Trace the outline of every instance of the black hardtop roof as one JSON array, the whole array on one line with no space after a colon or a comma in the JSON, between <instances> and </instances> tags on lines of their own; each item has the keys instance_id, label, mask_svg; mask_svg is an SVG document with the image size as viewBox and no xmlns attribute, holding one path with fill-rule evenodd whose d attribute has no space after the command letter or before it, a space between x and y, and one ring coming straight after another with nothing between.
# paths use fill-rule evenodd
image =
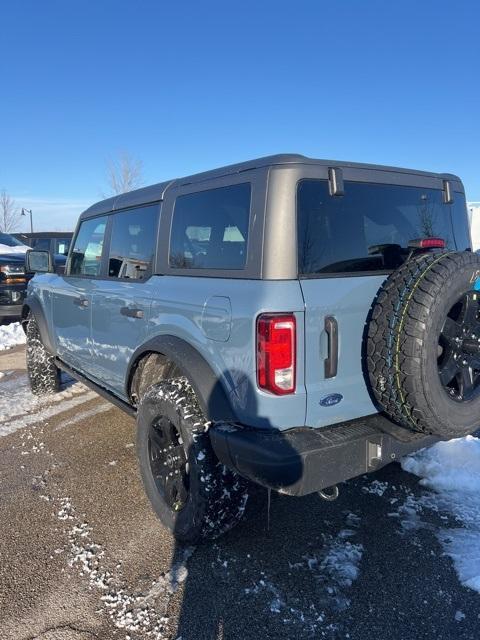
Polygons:
<instances>
[{"instance_id":1,"label":"black hardtop roof","mask_svg":"<svg viewBox=\"0 0 480 640\"><path fill-rule=\"evenodd\" d=\"M277 154L248 161L225 166L184 177L162 182L108 198L94 204L81 214L81 219L92 217L113 211L160 201L164 198L166 188L174 186L182 186L228 175L244 172L258 168L291 164L301 164L334 167L346 167L400 173L460 181L457 176L447 173L436 173L403 168L372 164L310 158L300 154Z\"/></svg>"}]
</instances>

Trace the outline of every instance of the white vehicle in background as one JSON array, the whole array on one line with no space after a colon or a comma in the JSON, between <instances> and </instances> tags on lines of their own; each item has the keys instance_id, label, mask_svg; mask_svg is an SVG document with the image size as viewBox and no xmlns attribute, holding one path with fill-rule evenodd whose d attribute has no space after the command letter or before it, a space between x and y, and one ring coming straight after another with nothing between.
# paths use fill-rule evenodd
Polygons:
<instances>
[{"instance_id":1,"label":"white vehicle in background","mask_svg":"<svg viewBox=\"0 0 480 640\"><path fill-rule=\"evenodd\" d=\"M468 203L468 207L470 226L472 245L472 250L477 252L480 248L480 202L472 202Z\"/></svg>"}]
</instances>

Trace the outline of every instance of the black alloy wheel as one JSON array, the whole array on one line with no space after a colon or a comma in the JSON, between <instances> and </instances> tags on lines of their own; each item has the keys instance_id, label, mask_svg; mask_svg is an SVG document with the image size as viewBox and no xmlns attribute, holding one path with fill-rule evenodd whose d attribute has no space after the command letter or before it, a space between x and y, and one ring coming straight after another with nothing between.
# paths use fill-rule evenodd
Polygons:
<instances>
[{"instance_id":1,"label":"black alloy wheel","mask_svg":"<svg viewBox=\"0 0 480 640\"><path fill-rule=\"evenodd\" d=\"M248 482L220 463L213 450L209 434L210 422L205 416L194 391L187 378L182 376L163 380L148 387L142 396L137 413L137 453L140 471L146 492L154 510L162 522L181 544L195 544L201 540L216 538L235 526L243 515L248 497Z\"/></svg>"},{"instance_id":2,"label":"black alloy wheel","mask_svg":"<svg viewBox=\"0 0 480 640\"><path fill-rule=\"evenodd\" d=\"M185 453L182 440L175 426L165 417L161 417L151 423L149 431L148 442L149 459L151 472L157 489L170 509L175 512L181 511L187 503L189 494L189 484L188 463Z\"/></svg>"},{"instance_id":3,"label":"black alloy wheel","mask_svg":"<svg viewBox=\"0 0 480 640\"><path fill-rule=\"evenodd\" d=\"M441 383L450 398L458 402L468 402L478 397L480 393L480 292L474 291L467 291L449 311L439 337L438 371Z\"/></svg>"}]
</instances>

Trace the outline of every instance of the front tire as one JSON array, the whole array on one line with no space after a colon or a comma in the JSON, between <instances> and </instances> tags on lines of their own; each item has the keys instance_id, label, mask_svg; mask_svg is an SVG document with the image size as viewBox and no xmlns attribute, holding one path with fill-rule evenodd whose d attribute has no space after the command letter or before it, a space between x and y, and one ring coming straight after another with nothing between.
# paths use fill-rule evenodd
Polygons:
<instances>
[{"instance_id":1,"label":"front tire","mask_svg":"<svg viewBox=\"0 0 480 640\"><path fill-rule=\"evenodd\" d=\"M60 371L56 365L54 358L46 349L42 342L39 329L34 315L29 313L26 326L26 357L27 371L31 390L33 394L40 396L47 395L58 392L60 388Z\"/></svg>"},{"instance_id":2,"label":"front tire","mask_svg":"<svg viewBox=\"0 0 480 640\"><path fill-rule=\"evenodd\" d=\"M137 452L140 470L145 489L154 510L164 525L171 530L178 542L191 544L203 539L209 539L218 537L233 527L242 517L248 497L248 482L220 463L213 452L208 434L208 423L199 405L194 391L186 378L181 377L163 381L150 387L143 396L137 413Z\"/></svg>"}]
</instances>

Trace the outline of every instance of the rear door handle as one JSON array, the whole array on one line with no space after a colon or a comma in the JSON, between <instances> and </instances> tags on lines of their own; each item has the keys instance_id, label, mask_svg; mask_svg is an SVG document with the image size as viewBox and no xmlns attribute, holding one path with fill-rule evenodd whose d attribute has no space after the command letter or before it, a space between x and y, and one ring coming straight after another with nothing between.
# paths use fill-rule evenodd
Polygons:
<instances>
[{"instance_id":1,"label":"rear door handle","mask_svg":"<svg viewBox=\"0 0 480 640\"><path fill-rule=\"evenodd\" d=\"M142 309L138 308L127 307L123 307L119 310L121 314L128 317L140 319L144 317L144 313Z\"/></svg>"},{"instance_id":2,"label":"rear door handle","mask_svg":"<svg viewBox=\"0 0 480 640\"><path fill-rule=\"evenodd\" d=\"M75 305L85 308L89 306L89 302L88 299L84 298L74 298L74 300L73 301Z\"/></svg>"},{"instance_id":3,"label":"rear door handle","mask_svg":"<svg viewBox=\"0 0 480 640\"><path fill-rule=\"evenodd\" d=\"M328 343L328 356L324 362L324 372L325 378L331 378L337 376L338 362L338 324L336 319L332 316L327 316L325 319L325 331L327 335Z\"/></svg>"}]
</instances>

